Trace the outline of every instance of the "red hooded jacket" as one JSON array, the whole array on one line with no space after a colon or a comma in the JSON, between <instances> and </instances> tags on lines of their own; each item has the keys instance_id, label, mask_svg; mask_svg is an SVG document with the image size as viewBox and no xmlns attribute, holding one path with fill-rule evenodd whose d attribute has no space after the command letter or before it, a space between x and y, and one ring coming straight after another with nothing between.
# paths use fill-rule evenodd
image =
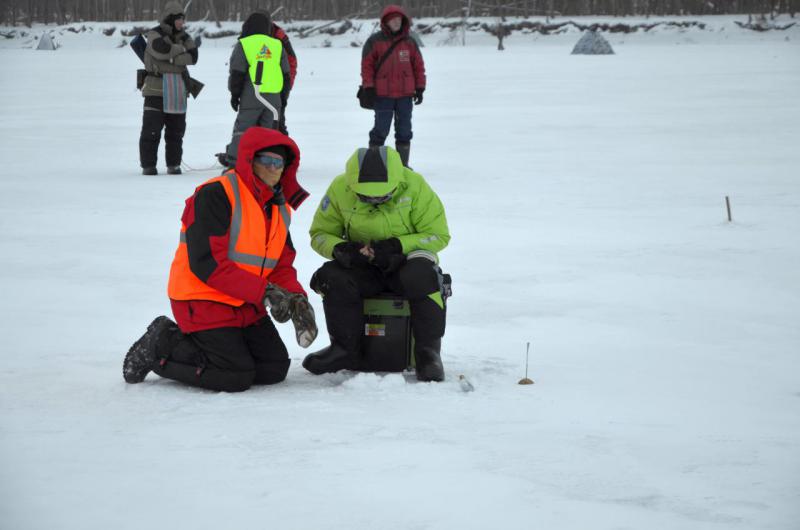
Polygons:
<instances>
[{"instance_id":1,"label":"red hooded jacket","mask_svg":"<svg viewBox=\"0 0 800 530\"><path fill-rule=\"evenodd\" d=\"M231 216L231 205L221 183L215 182L201 186L187 201L182 217L186 229L186 241L190 268L193 274L210 287L245 301L243 305L236 307L210 300L170 300L177 325L185 333L223 327L248 327L268 315L263 302L267 280L292 292L306 294L297 279L297 273L293 264L296 253L289 235L277 264L268 278L262 278L239 267L227 258ZM263 208L282 196L296 210L309 195L298 183L296 176L300 158L299 150L293 140L277 131L258 127L250 127L241 138L235 171ZM291 153L280 182L281 192L278 196L252 172L252 163L255 153L267 147L282 144ZM268 232L270 220L264 215L264 221Z\"/></svg>"},{"instance_id":2,"label":"red hooded jacket","mask_svg":"<svg viewBox=\"0 0 800 530\"><path fill-rule=\"evenodd\" d=\"M361 69L362 83L364 87L375 87L377 96L395 98L414 96L416 89L425 89L426 83L424 60L416 42L409 35L411 21L402 8L395 5L389 5L383 11L381 18L381 31L374 34L369 38L363 47ZM386 23L389 18L399 14L402 18L402 25L397 34L392 34ZM393 43L399 40L403 42L397 44L381 66L376 73L377 64Z\"/></svg>"}]
</instances>

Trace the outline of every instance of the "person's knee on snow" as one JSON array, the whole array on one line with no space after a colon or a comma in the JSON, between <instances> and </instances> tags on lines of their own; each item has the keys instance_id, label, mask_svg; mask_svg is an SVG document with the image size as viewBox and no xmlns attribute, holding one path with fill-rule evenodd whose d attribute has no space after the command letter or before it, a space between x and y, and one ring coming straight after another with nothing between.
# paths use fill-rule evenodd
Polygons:
<instances>
[{"instance_id":1,"label":"person's knee on snow","mask_svg":"<svg viewBox=\"0 0 800 530\"><path fill-rule=\"evenodd\" d=\"M268 385L280 383L286 379L291 362L288 358L284 360L257 362L255 365L255 375L254 384L259 385Z\"/></svg>"}]
</instances>

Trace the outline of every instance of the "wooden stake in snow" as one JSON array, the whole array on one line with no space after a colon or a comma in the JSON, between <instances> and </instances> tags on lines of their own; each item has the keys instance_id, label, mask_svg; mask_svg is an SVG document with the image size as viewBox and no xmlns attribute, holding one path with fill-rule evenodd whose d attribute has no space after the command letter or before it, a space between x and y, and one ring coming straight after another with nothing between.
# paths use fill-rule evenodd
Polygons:
<instances>
[{"instance_id":1,"label":"wooden stake in snow","mask_svg":"<svg viewBox=\"0 0 800 530\"><path fill-rule=\"evenodd\" d=\"M731 211L730 201L728 196L725 196L726 206L727 210L728 222L732 222L732 218Z\"/></svg>"},{"instance_id":2,"label":"wooden stake in snow","mask_svg":"<svg viewBox=\"0 0 800 530\"><path fill-rule=\"evenodd\" d=\"M534 384L534 381L528 378L528 362L529 356L530 342L527 342L526 351L525 377L518 382L519 385L529 385Z\"/></svg>"}]
</instances>

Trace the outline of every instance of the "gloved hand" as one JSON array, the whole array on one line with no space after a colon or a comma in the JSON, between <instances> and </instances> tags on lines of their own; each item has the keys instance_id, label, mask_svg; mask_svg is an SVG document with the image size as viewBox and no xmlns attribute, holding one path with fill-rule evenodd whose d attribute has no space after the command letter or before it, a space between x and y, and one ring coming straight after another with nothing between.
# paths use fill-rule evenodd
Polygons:
<instances>
[{"instance_id":1,"label":"gloved hand","mask_svg":"<svg viewBox=\"0 0 800 530\"><path fill-rule=\"evenodd\" d=\"M232 109L236 112L238 112L238 110L240 102L240 98L237 96L232 95L231 98L230 102Z\"/></svg>"},{"instance_id":2,"label":"gloved hand","mask_svg":"<svg viewBox=\"0 0 800 530\"><path fill-rule=\"evenodd\" d=\"M414 101L415 105L418 105L422 103L423 99L424 88L418 88L415 90Z\"/></svg>"},{"instance_id":3,"label":"gloved hand","mask_svg":"<svg viewBox=\"0 0 800 530\"><path fill-rule=\"evenodd\" d=\"M365 264L368 262L367 257L360 253L360 250L365 246L361 243L349 241L337 244L333 250L333 258L343 267L349 269L358 264Z\"/></svg>"},{"instance_id":4,"label":"gloved hand","mask_svg":"<svg viewBox=\"0 0 800 530\"><path fill-rule=\"evenodd\" d=\"M394 272L404 264L406 259L402 251L402 245L398 238L391 238L379 241L373 241L370 245L374 253L372 264L379 268L382 272L389 273Z\"/></svg>"},{"instance_id":5,"label":"gloved hand","mask_svg":"<svg viewBox=\"0 0 800 530\"><path fill-rule=\"evenodd\" d=\"M376 91L375 87L363 87L361 95L361 103L363 107L368 108L373 108L376 96Z\"/></svg>"},{"instance_id":6,"label":"gloved hand","mask_svg":"<svg viewBox=\"0 0 800 530\"><path fill-rule=\"evenodd\" d=\"M286 322L291 318L292 306L292 298L294 294L274 284L268 284L265 292L264 305L269 309L274 320L280 323Z\"/></svg>"},{"instance_id":7,"label":"gloved hand","mask_svg":"<svg viewBox=\"0 0 800 530\"><path fill-rule=\"evenodd\" d=\"M290 304L291 308L291 317L295 330L296 338L297 342L302 348L306 348L313 343L318 333L318 329L315 320L315 314L313 309L306 297L300 294L294 294L291 298Z\"/></svg>"}]
</instances>

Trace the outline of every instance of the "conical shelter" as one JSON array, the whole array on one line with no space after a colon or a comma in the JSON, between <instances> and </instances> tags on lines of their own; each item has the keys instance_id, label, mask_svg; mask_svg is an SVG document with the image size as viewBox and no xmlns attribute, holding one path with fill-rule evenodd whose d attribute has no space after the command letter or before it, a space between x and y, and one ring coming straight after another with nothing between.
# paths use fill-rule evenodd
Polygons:
<instances>
[{"instance_id":1,"label":"conical shelter","mask_svg":"<svg viewBox=\"0 0 800 530\"><path fill-rule=\"evenodd\" d=\"M52 38L48 32L44 32L42 36L36 49L39 50L55 50L56 48L55 44Z\"/></svg>"},{"instance_id":2,"label":"conical shelter","mask_svg":"<svg viewBox=\"0 0 800 530\"><path fill-rule=\"evenodd\" d=\"M605 38L598 32L590 30L584 33L571 52L573 54L586 54L590 55L607 54L615 54L611 46Z\"/></svg>"}]
</instances>

